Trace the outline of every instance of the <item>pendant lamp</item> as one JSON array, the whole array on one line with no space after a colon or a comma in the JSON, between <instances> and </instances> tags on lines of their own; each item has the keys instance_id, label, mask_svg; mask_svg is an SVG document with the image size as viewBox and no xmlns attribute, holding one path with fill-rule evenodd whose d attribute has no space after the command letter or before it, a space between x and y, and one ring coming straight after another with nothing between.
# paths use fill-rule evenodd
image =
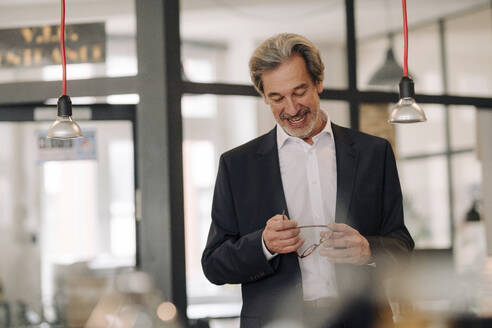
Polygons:
<instances>
[{"instance_id":1,"label":"pendant lamp","mask_svg":"<svg viewBox=\"0 0 492 328\"><path fill-rule=\"evenodd\" d=\"M72 120L72 104L70 98L67 94L66 67L65 42L65 0L61 0L61 17L60 40L61 55L62 59L63 79L63 94L59 98L57 104L57 117L55 121L51 126L46 137L56 139L70 139L83 137L82 132L78 124Z\"/></svg>"},{"instance_id":2,"label":"pendant lamp","mask_svg":"<svg viewBox=\"0 0 492 328\"><path fill-rule=\"evenodd\" d=\"M392 110L389 121L391 123L413 123L426 121L426 117L424 112L420 106L416 103L415 99L414 82L408 74L408 30L407 19L406 0L402 0L404 36L404 73L399 84L399 92L400 98L398 102Z\"/></svg>"},{"instance_id":3,"label":"pendant lamp","mask_svg":"<svg viewBox=\"0 0 492 328\"><path fill-rule=\"evenodd\" d=\"M386 57L384 62L372 75L368 83L369 85L374 86L391 86L397 84L401 77L401 72L403 71L403 67L395 60L392 44L393 44L393 38L392 34L389 34L388 39L389 45L386 53Z\"/></svg>"}]
</instances>

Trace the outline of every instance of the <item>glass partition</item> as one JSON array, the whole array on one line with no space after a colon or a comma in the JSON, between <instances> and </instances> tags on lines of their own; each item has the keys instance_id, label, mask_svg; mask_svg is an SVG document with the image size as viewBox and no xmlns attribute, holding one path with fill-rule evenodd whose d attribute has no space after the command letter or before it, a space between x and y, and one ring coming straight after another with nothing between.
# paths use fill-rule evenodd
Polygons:
<instances>
[{"instance_id":1,"label":"glass partition","mask_svg":"<svg viewBox=\"0 0 492 328\"><path fill-rule=\"evenodd\" d=\"M185 62L193 57L195 65L204 60L210 60L214 70L207 78L195 76L197 66L184 65L184 75L192 82L221 82L243 84L250 84L248 65L249 59L256 46L264 40L276 34L287 32L300 34L305 36L315 43L320 49L321 55L325 65L325 76L324 85L328 88L343 88L347 86L346 71L345 18L345 10L344 1L340 0L323 1L313 0L301 2L289 0L285 1L272 0L264 1L235 1L229 2L217 1L181 0L181 21L182 57Z\"/></svg>"},{"instance_id":2,"label":"glass partition","mask_svg":"<svg viewBox=\"0 0 492 328\"><path fill-rule=\"evenodd\" d=\"M83 325L108 286L111 277L119 271L133 268L136 263L136 243L134 199L134 160L132 126L131 122L103 121L94 122L78 121L86 137L75 141L51 141L46 139L45 135L50 123L46 122L0 123L0 134L5 143L0 158L0 246L4 252L0 264L0 284L3 288L3 301L10 305L12 326L23 326L28 324L51 323L64 326Z\"/></svg>"},{"instance_id":3,"label":"glass partition","mask_svg":"<svg viewBox=\"0 0 492 328\"><path fill-rule=\"evenodd\" d=\"M480 96L489 97L492 90L492 67L490 64L490 59L492 55L492 35L490 32L492 28L492 11L489 4L489 8L482 8L445 21L446 47L449 94L468 96Z\"/></svg>"}]
</instances>

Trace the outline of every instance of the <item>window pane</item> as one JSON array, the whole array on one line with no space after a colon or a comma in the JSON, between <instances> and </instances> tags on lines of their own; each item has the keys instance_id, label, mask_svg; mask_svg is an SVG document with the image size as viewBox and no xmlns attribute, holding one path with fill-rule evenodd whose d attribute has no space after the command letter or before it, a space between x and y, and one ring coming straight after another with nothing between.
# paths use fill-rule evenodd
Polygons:
<instances>
[{"instance_id":1,"label":"window pane","mask_svg":"<svg viewBox=\"0 0 492 328\"><path fill-rule=\"evenodd\" d=\"M248 61L256 46L269 37L279 33L289 32L304 35L319 47L325 66L325 87L334 88L346 88L345 29L345 9L343 0L322 1L310 0L301 2L292 0L284 1L273 0L259 1L205 2L197 0L181 0L181 23L182 53L186 79L197 82L224 82L246 84L251 83L248 68ZM197 76L191 67L199 67L201 59L208 59L212 64L212 70L208 70L206 75Z\"/></svg>"},{"instance_id":2,"label":"window pane","mask_svg":"<svg viewBox=\"0 0 492 328\"><path fill-rule=\"evenodd\" d=\"M451 248L449 211L448 202L448 187L446 158L442 156L424 159L399 161L398 166L403 195L405 222L410 232L416 243L416 248Z\"/></svg>"},{"instance_id":3,"label":"window pane","mask_svg":"<svg viewBox=\"0 0 492 328\"><path fill-rule=\"evenodd\" d=\"M450 128L451 146L452 150L473 149L476 145L477 132L476 119L476 108L472 106L449 106L448 108L450 119Z\"/></svg>"},{"instance_id":4,"label":"window pane","mask_svg":"<svg viewBox=\"0 0 492 328\"><path fill-rule=\"evenodd\" d=\"M416 93L431 94L441 94L443 90L440 47L439 34L439 28L438 24L432 24L421 27L409 29L409 54L408 65L409 73L414 81ZM395 38L395 55L399 62L403 64L404 50L404 44L403 33L399 33ZM411 6L415 6L412 2Z\"/></svg>"},{"instance_id":5,"label":"window pane","mask_svg":"<svg viewBox=\"0 0 492 328\"><path fill-rule=\"evenodd\" d=\"M446 39L446 49L449 91L451 94L464 95L489 96L492 89L492 65L490 65L490 59L492 56L492 13L491 8L483 8L476 10L466 15L461 16L446 21L445 27Z\"/></svg>"},{"instance_id":6,"label":"window pane","mask_svg":"<svg viewBox=\"0 0 492 328\"><path fill-rule=\"evenodd\" d=\"M98 77L132 76L137 74L135 5L133 0L126 0L118 1L117 6L112 0L92 1L84 0L80 1L66 1L66 13L67 35L66 39L67 57L67 79L88 79ZM62 75L60 62L58 33L57 29L60 22L60 3L56 1L42 2L31 1L27 3L23 1L3 1L0 5L0 33L5 33L5 29L16 29L13 36L4 39L0 38L0 83L6 83L28 81L37 81L60 80ZM102 35L92 33L88 31L79 33L70 33L71 25L76 24L93 24L102 23Z\"/></svg>"},{"instance_id":7,"label":"window pane","mask_svg":"<svg viewBox=\"0 0 492 328\"><path fill-rule=\"evenodd\" d=\"M423 108L427 118L426 122L414 124L401 124L395 125L398 155L402 157L407 156L444 152L446 147L445 134L444 105L427 104L421 108Z\"/></svg>"}]
</instances>

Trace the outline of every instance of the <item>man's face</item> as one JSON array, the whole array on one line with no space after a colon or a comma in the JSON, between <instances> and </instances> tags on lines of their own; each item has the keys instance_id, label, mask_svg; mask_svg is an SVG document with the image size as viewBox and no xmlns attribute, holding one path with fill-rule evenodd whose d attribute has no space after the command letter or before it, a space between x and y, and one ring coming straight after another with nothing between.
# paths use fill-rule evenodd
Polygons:
<instances>
[{"instance_id":1,"label":"man's face","mask_svg":"<svg viewBox=\"0 0 492 328\"><path fill-rule=\"evenodd\" d=\"M269 105L276 120L286 133L292 136L305 139L312 137L318 122L321 116L320 111L319 94L323 89L321 81L315 84L308 72L304 59L300 55L296 54L275 69L266 72L262 74L262 78L265 103Z\"/></svg>"}]
</instances>

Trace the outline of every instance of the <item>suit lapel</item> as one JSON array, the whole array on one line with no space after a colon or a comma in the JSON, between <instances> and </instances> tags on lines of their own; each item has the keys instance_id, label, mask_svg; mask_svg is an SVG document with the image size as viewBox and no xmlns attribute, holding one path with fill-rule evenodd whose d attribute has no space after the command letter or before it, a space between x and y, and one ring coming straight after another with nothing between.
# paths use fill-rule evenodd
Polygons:
<instances>
[{"instance_id":1,"label":"suit lapel","mask_svg":"<svg viewBox=\"0 0 492 328\"><path fill-rule=\"evenodd\" d=\"M265 139L258 149L257 153L259 170L261 178L260 184L261 184L260 202L264 207L261 212L265 213L269 217L276 214L280 214L284 210L288 213L280 171L278 151L276 138L276 127L267 134Z\"/></svg>"},{"instance_id":2,"label":"suit lapel","mask_svg":"<svg viewBox=\"0 0 492 328\"><path fill-rule=\"evenodd\" d=\"M357 153L353 146L353 141L343 128L332 123L332 130L334 135L336 154L337 176L337 187L336 208L335 221L342 223L349 223L349 219L348 217L352 195L353 187L356 174L357 164Z\"/></svg>"},{"instance_id":3,"label":"suit lapel","mask_svg":"<svg viewBox=\"0 0 492 328\"><path fill-rule=\"evenodd\" d=\"M288 210L284 193L279 163L276 128L273 128L267 135L264 141L260 145L257 152L258 160L258 169L260 173L260 187L259 204L263 204L260 207L260 215L265 218L265 222L271 217L276 214L280 214L284 209L289 218ZM298 298L302 301L302 289L300 268L297 255L293 252L288 254L282 254L276 258L280 263L280 270L284 272L289 272L290 278L295 277L295 291Z\"/></svg>"}]
</instances>

